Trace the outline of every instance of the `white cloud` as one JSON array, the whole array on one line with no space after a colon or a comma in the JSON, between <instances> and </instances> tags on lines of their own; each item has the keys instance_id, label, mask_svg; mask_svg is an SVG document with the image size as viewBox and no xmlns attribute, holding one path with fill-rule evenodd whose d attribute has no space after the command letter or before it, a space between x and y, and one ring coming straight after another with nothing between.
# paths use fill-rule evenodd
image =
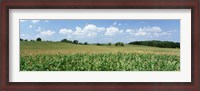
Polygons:
<instances>
[{"instance_id":1,"label":"white cloud","mask_svg":"<svg viewBox=\"0 0 200 91\"><path fill-rule=\"evenodd\" d=\"M32 23L37 23L41 20L32 20L31 19Z\"/></svg>"},{"instance_id":2,"label":"white cloud","mask_svg":"<svg viewBox=\"0 0 200 91\"><path fill-rule=\"evenodd\" d=\"M97 36L97 33L92 32L90 33L89 33L85 36L89 37L93 37Z\"/></svg>"},{"instance_id":3,"label":"white cloud","mask_svg":"<svg viewBox=\"0 0 200 91\"><path fill-rule=\"evenodd\" d=\"M29 28L32 28L34 26L30 25L29 24Z\"/></svg>"},{"instance_id":4,"label":"white cloud","mask_svg":"<svg viewBox=\"0 0 200 91\"><path fill-rule=\"evenodd\" d=\"M131 35L134 35L135 31L136 30L130 29L128 29L125 31Z\"/></svg>"},{"instance_id":5,"label":"white cloud","mask_svg":"<svg viewBox=\"0 0 200 91\"><path fill-rule=\"evenodd\" d=\"M143 30L153 32L161 32L162 30L160 27L156 26L152 27L144 27Z\"/></svg>"},{"instance_id":6,"label":"white cloud","mask_svg":"<svg viewBox=\"0 0 200 91\"><path fill-rule=\"evenodd\" d=\"M137 39L135 38L142 39L147 39L145 38L152 39L158 37L164 36L166 37L170 37L170 31L163 31L159 26L155 26L149 27L150 26L144 27L143 27L136 29L128 28L124 30L121 29L117 27L112 26L108 27L97 27L96 25L92 24L88 24L83 27L76 26L75 30L64 28L60 29L59 33L61 34L65 34L65 35L68 39L69 37L73 39L79 39L77 40L83 41L87 39L89 42L89 40L94 42L103 41L114 41L116 42L122 40L126 40L126 42L132 41ZM114 35L118 35L123 36L120 38ZM112 39L107 39L110 38ZM96 40L98 41L93 41Z\"/></svg>"},{"instance_id":7,"label":"white cloud","mask_svg":"<svg viewBox=\"0 0 200 91\"><path fill-rule=\"evenodd\" d=\"M105 31L105 28L103 27L97 27L97 26L93 24L89 24L87 25L83 28L83 29L79 27L76 27L76 29L72 34L76 36L82 36L93 37L97 35L97 33L99 33Z\"/></svg>"},{"instance_id":8,"label":"white cloud","mask_svg":"<svg viewBox=\"0 0 200 91\"><path fill-rule=\"evenodd\" d=\"M79 27L76 27L76 29L73 33L73 35L79 36L83 36L87 34L87 31L83 30Z\"/></svg>"},{"instance_id":9,"label":"white cloud","mask_svg":"<svg viewBox=\"0 0 200 91\"><path fill-rule=\"evenodd\" d=\"M30 22L34 23L37 23L41 20L20 20L20 22L32 21Z\"/></svg>"},{"instance_id":10,"label":"white cloud","mask_svg":"<svg viewBox=\"0 0 200 91\"><path fill-rule=\"evenodd\" d=\"M41 31L39 35L44 37L47 36L51 36L56 33L55 32L55 31L48 30L46 31Z\"/></svg>"},{"instance_id":11,"label":"white cloud","mask_svg":"<svg viewBox=\"0 0 200 91\"><path fill-rule=\"evenodd\" d=\"M115 22L111 25L114 26L116 25L121 26L121 24L116 22Z\"/></svg>"},{"instance_id":12,"label":"white cloud","mask_svg":"<svg viewBox=\"0 0 200 91\"><path fill-rule=\"evenodd\" d=\"M28 20L20 20L20 22L24 22Z\"/></svg>"},{"instance_id":13,"label":"white cloud","mask_svg":"<svg viewBox=\"0 0 200 91\"><path fill-rule=\"evenodd\" d=\"M96 28L97 30L97 27L96 26L92 24L89 24L85 26L84 29L84 30L95 31Z\"/></svg>"},{"instance_id":14,"label":"white cloud","mask_svg":"<svg viewBox=\"0 0 200 91\"><path fill-rule=\"evenodd\" d=\"M48 20L45 20L45 22L48 22Z\"/></svg>"},{"instance_id":15,"label":"white cloud","mask_svg":"<svg viewBox=\"0 0 200 91\"><path fill-rule=\"evenodd\" d=\"M135 36L144 36L148 33L145 31L137 31L135 34Z\"/></svg>"},{"instance_id":16,"label":"white cloud","mask_svg":"<svg viewBox=\"0 0 200 91\"><path fill-rule=\"evenodd\" d=\"M113 25L114 26L118 23L114 22Z\"/></svg>"},{"instance_id":17,"label":"white cloud","mask_svg":"<svg viewBox=\"0 0 200 91\"><path fill-rule=\"evenodd\" d=\"M73 31L71 29L67 29L63 28L64 29L60 29L59 33L62 34L71 34Z\"/></svg>"},{"instance_id":18,"label":"white cloud","mask_svg":"<svg viewBox=\"0 0 200 91\"><path fill-rule=\"evenodd\" d=\"M127 29L126 32L131 33L129 32L135 31L131 29Z\"/></svg>"},{"instance_id":19,"label":"white cloud","mask_svg":"<svg viewBox=\"0 0 200 91\"><path fill-rule=\"evenodd\" d=\"M77 26L75 30L73 32L72 29L64 29L66 28L60 29L59 33L62 34L66 34L75 36L90 37L94 37L98 35L96 34L101 35L102 35L102 34L110 36L124 32L122 31L124 30L120 30L116 27L112 27L112 26L108 28L100 27L95 26L97 25L91 24L87 24L86 26L82 28Z\"/></svg>"},{"instance_id":20,"label":"white cloud","mask_svg":"<svg viewBox=\"0 0 200 91\"><path fill-rule=\"evenodd\" d=\"M153 37L157 37L161 36L170 35L170 32L166 32L162 31L163 30L159 27L157 26L149 27L150 26L146 27L140 28L137 30L135 30L134 35L137 36L142 36ZM132 34L134 33L130 31L132 30L127 30L126 32L130 33L128 34Z\"/></svg>"},{"instance_id":21,"label":"white cloud","mask_svg":"<svg viewBox=\"0 0 200 91\"><path fill-rule=\"evenodd\" d=\"M39 32L43 30L42 29L41 27L38 27L35 31Z\"/></svg>"},{"instance_id":22,"label":"white cloud","mask_svg":"<svg viewBox=\"0 0 200 91\"><path fill-rule=\"evenodd\" d=\"M164 32L158 33L156 32L152 34L157 37L161 36L170 35L172 34L168 32Z\"/></svg>"},{"instance_id":23,"label":"white cloud","mask_svg":"<svg viewBox=\"0 0 200 91\"><path fill-rule=\"evenodd\" d=\"M59 33L62 34L66 34L66 35L71 37L72 36L79 37L80 38L93 37L98 36L96 35L102 33L106 30L105 29L104 27L97 27L96 25L92 24L88 24L82 28L78 26L76 27L74 31L71 29L65 29L67 28L60 29Z\"/></svg>"},{"instance_id":24,"label":"white cloud","mask_svg":"<svg viewBox=\"0 0 200 91\"><path fill-rule=\"evenodd\" d=\"M106 29L105 35L111 36L117 34L124 32L122 31L124 30L120 30L116 27L110 27Z\"/></svg>"},{"instance_id":25,"label":"white cloud","mask_svg":"<svg viewBox=\"0 0 200 91\"><path fill-rule=\"evenodd\" d=\"M20 38L25 39L30 39L30 36L27 34L22 34L21 33Z\"/></svg>"},{"instance_id":26,"label":"white cloud","mask_svg":"<svg viewBox=\"0 0 200 91\"><path fill-rule=\"evenodd\" d=\"M26 34L21 34L20 38L21 37L24 37L25 35Z\"/></svg>"},{"instance_id":27,"label":"white cloud","mask_svg":"<svg viewBox=\"0 0 200 91\"><path fill-rule=\"evenodd\" d=\"M100 32L105 30L105 28L101 27L96 27L98 26L91 24L87 24L89 25L85 26L83 30L93 32L97 32L95 31Z\"/></svg>"}]
</instances>

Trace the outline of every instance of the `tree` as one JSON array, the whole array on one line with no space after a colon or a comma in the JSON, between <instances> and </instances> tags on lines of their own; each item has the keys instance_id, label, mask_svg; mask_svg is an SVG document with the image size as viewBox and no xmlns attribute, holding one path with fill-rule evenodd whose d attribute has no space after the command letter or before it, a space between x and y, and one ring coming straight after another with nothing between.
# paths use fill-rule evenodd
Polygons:
<instances>
[{"instance_id":1,"label":"tree","mask_svg":"<svg viewBox=\"0 0 200 91\"><path fill-rule=\"evenodd\" d=\"M36 41L42 41L42 39L41 38L37 38Z\"/></svg>"},{"instance_id":2,"label":"tree","mask_svg":"<svg viewBox=\"0 0 200 91\"><path fill-rule=\"evenodd\" d=\"M117 46L124 46L124 43L120 42L118 42L114 45Z\"/></svg>"},{"instance_id":3,"label":"tree","mask_svg":"<svg viewBox=\"0 0 200 91\"><path fill-rule=\"evenodd\" d=\"M88 43L86 42L84 42L84 45L88 45Z\"/></svg>"},{"instance_id":4,"label":"tree","mask_svg":"<svg viewBox=\"0 0 200 91\"><path fill-rule=\"evenodd\" d=\"M72 41L68 40L67 43L72 43Z\"/></svg>"},{"instance_id":5,"label":"tree","mask_svg":"<svg viewBox=\"0 0 200 91\"><path fill-rule=\"evenodd\" d=\"M72 43L72 41L65 39L63 39L59 42L68 43Z\"/></svg>"},{"instance_id":6,"label":"tree","mask_svg":"<svg viewBox=\"0 0 200 91\"><path fill-rule=\"evenodd\" d=\"M113 44L109 42L108 45L109 46L111 46Z\"/></svg>"},{"instance_id":7,"label":"tree","mask_svg":"<svg viewBox=\"0 0 200 91\"><path fill-rule=\"evenodd\" d=\"M28 41L26 38L24 41Z\"/></svg>"},{"instance_id":8,"label":"tree","mask_svg":"<svg viewBox=\"0 0 200 91\"><path fill-rule=\"evenodd\" d=\"M20 41L22 41L24 40L20 38Z\"/></svg>"},{"instance_id":9,"label":"tree","mask_svg":"<svg viewBox=\"0 0 200 91\"><path fill-rule=\"evenodd\" d=\"M74 40L73 43L74 44L78 44L78 40Z\"/></svg>"},{"instance_id":10,"label":"tree","mask_svg":"<svg viewBox=\"0 0 200 91\"><path fill-rule=\"evenodd\" d=\"M102 44L98 43L95 45L102 46L100 45Z\"/></svg>"},{"instance_id":11,"label":"tree","mask_svg":"<svg viewBox=\"0 0 200 91\"><path fill-rule=\"evenodd\" d=\"M65 39L62 39L61 42L67 42L69 40Z\"/></svg>"},{"instance_id":12,"label":"tree","mask_svg":"<svg viewBox=\"0 0 200 91\"><path fill-rule=\"evenodd\" d=\"M165 41L152 40L150 41L139 41L131 42L128 44L136 45L140 45L151 46L165 48L180 48L180 43L177 42Z\"/></svg>"}]
</instances>

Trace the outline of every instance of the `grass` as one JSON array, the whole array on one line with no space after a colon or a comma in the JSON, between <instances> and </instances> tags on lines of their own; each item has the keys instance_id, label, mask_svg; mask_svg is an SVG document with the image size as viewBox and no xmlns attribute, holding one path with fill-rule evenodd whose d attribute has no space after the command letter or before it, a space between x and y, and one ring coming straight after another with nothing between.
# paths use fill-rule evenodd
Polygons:
<instances>
[{"instance_id":1,"label":"grass","mask_svg":"<svg viewBox=\"0 0 200 91\"><path fill-rule=\"evenodd\" d=\"M117 47L113 45L111 46L107 46L85 45L78 45L65 43L55 42L26 42L22 41L24 42L20 42L20 70L23 71L179 71L180 69L180 49L166 48L161 48L144 46L132 45L127 45L123 47Z\"/></svg>"}]
</instances>

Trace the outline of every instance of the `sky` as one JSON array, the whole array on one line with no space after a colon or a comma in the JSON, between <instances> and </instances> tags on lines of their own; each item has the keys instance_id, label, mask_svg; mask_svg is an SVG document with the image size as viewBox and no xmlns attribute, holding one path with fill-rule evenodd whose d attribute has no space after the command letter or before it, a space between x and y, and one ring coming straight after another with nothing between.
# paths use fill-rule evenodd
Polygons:
<instances>
[{"instance_id":1,"label":"sky","mask_svg":"<svg viewBox=\"0 0 200 91\"><path fill-rule=\"evenodd\" d=\"M180 20L121 20L117 19L111 20L91 20L87 19L83 20L75 20L71 19L65 20L64 19L60 20L48 20L40 19L42 20L37 20L25 19L27 20L20 19L20 38L24 39L33 40L40 38L43 40L55 41L59 41L63 39L73 40L77 40L81 42L96 43L105 43L112 42L110 43L122 42L127 43L135 41L155 40L166 41L180 42Z\"/></svg>"}]
</instances>

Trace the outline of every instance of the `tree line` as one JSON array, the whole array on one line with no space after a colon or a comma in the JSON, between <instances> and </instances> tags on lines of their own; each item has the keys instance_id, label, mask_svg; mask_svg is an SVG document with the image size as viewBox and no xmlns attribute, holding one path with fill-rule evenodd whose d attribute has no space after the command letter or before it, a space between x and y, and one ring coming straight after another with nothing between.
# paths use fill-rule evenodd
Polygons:
<instances>
[{"instance_id":1,"label":"tree line","mask_svg":"<svg viewBox=\"0 0 200 91\"><path fill-rule=\"evenodd\" d=\"M180 48L180 43L178 42L165 41L151 40L149 41L136 41L128 43L130 45L140 45L151 46L155 47L168 48ZM89 43L87 42L83 42L85 43L80 42L77 40L72 40L74 41L66 39L62 39L62 40L58 42L69 43L74 44L85 45L89 45ZM110 43L96 43L97 46L103 46L105 45L109 46L113 45L112 43L108 42ZM121 42L116 42L118 43L114 43L115 46L125 46L125 43ZM37 40L29 40L32 41L42 41L42 39L40 38L35 39ZM26 38L25 40L20 38L20 41L28 41Z\"/></svg>"},{"instance_id":2,"label":"tree line","mask_svg":"<svg viewBox=\"0 0 200 91\"><path fill-rule=\"evenodd\" d=\"M65 39L63 39L59 42L69 43L74 44L87 45L89 44L86 42L83 43L78 41L79 40L73 40L73 41Z\"/></svg>"},{"instance_id":3,"label":"tree line","mask_svg":"<svg viewBox=\"0 0 200 91\"><path fill-rule=\"evenodd\" d=\"M137 41L131 42L128 44L135 45L140 45L151 46L155 47L168 48L180 48L180 43L178 42L164 41L152 40L150 41Z\"/></svg>"},{"instance_id":4,"label":"tree line","mask_svg":"<svg viewBox=\"0 0 200 91\"><path fill-rule=\"evenodd\" d=\"M77 40L72 40L74 41L66 39L62 39L62 40L58 42L68 43L75 44L85 45L89 45L89 43L87 42L83 42L85 43L80 42ZM113 44L109 42L110 43L105 44L107 43L96 43L97 46L104 46L105 45L110 46ZM115 43L115 46L122 46L126 45L122 42L119 42ZM37 40L29 40L32 41L42 41L42 39L40 38L35 39ZM20 37L20 41L29 41L26 39L21 39Z\"/></svg>"},{"instance_id":5,"label":"tree line","mask_svg":"<svg viewBox=\"0 0 200 91\"><path fill-rule=\"evenodd\" d=\"M35 39L37 40L29 40L32 41L42 41L42 39L40 38ZM20 41L29 41L26 39L21 39L20 37Z\"/></svg>"},{"instance_id":6,"label":"tree line","mask_svg":"<svg viewBox=\"0 0 200 91\"><path fill-rule=\"evenodd\" d=\"M86 45L90 45L86 42L82 43L77 40L73 40L73 41L65 39L63 39L59 42L69 43L76 44ZM109 42L110 43L105 44L107 43L96 43L97 46L101 46L106 45L111 46L113 44ZM115 43L115 46L122 46L126 45L122 42L119 42Z\"/></svg>"}]
</instances>

